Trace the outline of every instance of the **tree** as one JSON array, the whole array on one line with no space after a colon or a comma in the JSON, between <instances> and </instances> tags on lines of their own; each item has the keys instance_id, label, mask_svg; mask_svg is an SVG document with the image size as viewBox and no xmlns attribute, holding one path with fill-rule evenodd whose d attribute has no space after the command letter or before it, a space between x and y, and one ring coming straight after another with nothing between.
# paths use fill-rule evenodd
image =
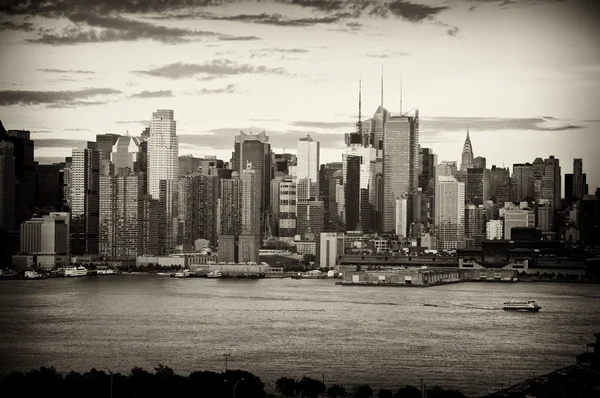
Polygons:
<instances>
[{"instance_id":1,"label":"tree","mask_svg":"<svg viewBox=\"0 0 600 398\"><path fill-rule=\"evenodd\" d=\"M371 387L365 384L356 388L354 391L354 397L357 398L371 398L373 394L373 391Z\"/></svg>"},{"instance_id":2,"label":"tree","mask_svg":"<svg viewBox=\"0 0 600 398\"><path fill-rule=\"evenodd\" d=\"M276 391L278 392L286 397L294 397L296 394L296 385L297 383L295 379L284 377L280 377L276 382Z\"/></svg>"},{"instance_id":3,"label":"tree","mask_svg":"<svg viewBox=\"0 0 600 398\"><path fill-rule=\"evenodd\" d=\"M444 389L438 386L434 386L434 387L427 389L426 394L428 398L466 398L464 394L456 390L450 389Z\"/></svg>"},{"instance_id":4,"label":"tree","mask_svg":"<svg viewBox=\"0 0 600 398\"><path fill-rule=\"evenodd\" d=\"M327 388L326 394L328 397L333 398L345 398L347 394L345 388L336 384L335 384L328 389Z\"/></svg>"},{"instance_id":5,"label":"tree","mask_svg":"<svg viewBox=\"0 0 600 398\"><path fill-rule=\"evenodd\" d=\"M296 383L296 388L300 393L301 397L314 398L318 398L319 395L325 392L326 387L321 381L307 377L303 377L301 380Z\"/></svg>"},{"instance_id":6,"label":"tree","mask_svg":"<svg viewBox=\"0 0 600 398\"><path fill-rule=\"evenodd\" d=\"M377 397L380 398L394 398L394 394L392 390L386 389L380 389L378 392Z\"/></svg>"},{"instance_id":7,"label":"tree","mask_svg":"<svg viewBox=\"0 0 600 398\"><path fill-rule=\"evenodd\" d=\"M422 398L422 395L420 390L413 386L408 385L406 386L398 389L396 393L395 398Z\"/></svg>"}]
</instances>

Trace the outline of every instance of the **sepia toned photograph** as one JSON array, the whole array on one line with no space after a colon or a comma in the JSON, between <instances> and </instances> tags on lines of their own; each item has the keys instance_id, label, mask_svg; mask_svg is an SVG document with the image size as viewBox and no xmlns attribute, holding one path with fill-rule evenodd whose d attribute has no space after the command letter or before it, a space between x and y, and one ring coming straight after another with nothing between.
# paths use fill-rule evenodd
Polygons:
<instances>
[{"instance_id":1,"label":"sepia toned photograph","mask_svg":"<svg viewBox=\"0 0 600 398\"><path fill-rule=\"evenodd\" d=\"M600 0L0 0L0 397L9 398L600 398Z\"/></svg>"}]
</instances>

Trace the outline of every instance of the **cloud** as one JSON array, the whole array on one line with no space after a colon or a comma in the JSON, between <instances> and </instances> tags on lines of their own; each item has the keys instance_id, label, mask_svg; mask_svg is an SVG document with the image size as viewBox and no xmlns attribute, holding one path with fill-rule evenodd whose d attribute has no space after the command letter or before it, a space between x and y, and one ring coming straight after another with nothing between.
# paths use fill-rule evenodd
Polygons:
<instances>
[{"instance_id":1,"label":"cloud","mask_svg":"<svg viewBox=\"0 0 600 398\"><path fill-rule=\"evenodd\" d=\"M35 30L33 23L29 22L23 22L19 23L12 21L5 21L0 23L0 31L13 30L21 31L30 32Z\"/></svg>"},{"instance_id":2,"label":"cloud","mask_svg":"<svg viewBox=\"0 0 600 398\"><path fill-rule=\"evenodd\" d=\"M288 49L284 48L262 48L264 49L254 50L250 51L250 58L263 57L268 57L278 54L276 53L283 54L279 59L299 59L297 58L290 58L285 55L290 54L296 54L309 53L311 50L296 48L292 48Z\"/></svg>"},{"instance_id":3,"label":"cloud","mask_svg":"<svg viewBox=\"0 0 600 398\"><path fill-rule=\"evenodd\" d=\"M146 91L146 90L139 93L135 93L130 96L132 98L156 98L173 97L173 94L171 90L150 91Z\"/></svg>"},{"instance_id":4,"label":"cloud","mask_svg":"<svg viewBox=\"0 0 600 398\"><path fill-rule=\"evenodd\" d=\"M220 35L219 40L224 41L250 41L261 40L261 38L256 36L221 36Z\"/></svg>"},{"instance_id":5,"label":"cloud","mask_svg":"<svg viewBox=\"0 0 600 398\"><path fill-rule=\"evenodd\" d=\"M305 18L287 18L280 14L272 14L262 13L260 14L241 14L229 16L220 16L209 14L201 14L201 17L205 19L223 21L232 21L263 24L281 26L285 26L302 27L311 26L319 24L328 24L340 22L340 17L336 16L311 17Z\"/></svg>"},{"instance_id":6,"label":"cloud","mask_svg":"<svg viewBox=\"0 0 600 398\"><path fill-rule=\"evenodd\" d=\"M247 64L239 64L233 61L225 59L218 59L202 64L196 64L174 63L148 70L133 71L132 73L174 79L188 78L199 74L223 76L226 75L250 74L285 75L284 68L269 68L265 66L255 66Z\"/></svg>"},{"instance_id":7,"label":"cloud","mask_svg":"<svg viewBox=\"0 0 600 398\"><path fill-rule=\"evenodd\" d=\"M96 73L92 71L82 70L75 70L55 69L51 69L45 68L47 69L37 69L37 71L41 71L47 73L65 73L84 74L94 74Z\"/></svg>"},{"instance_id":8,"label":"cloud","mask_svg":"<svg viewBox=\"0 0 600 398\"><path fill-rule=\"evenodd\" d=\"M76 25L68 26L59 33L44 31L40 32L36 38L28 39L27 42L55 45L70 45L84 43L148 40L153 40L167 44L175 44L189 41L189 37L218 36L219 33L168 27L135 20L118 16L104 16L88 11L84 12L74 12L67 15L68 19Z\"/></svg>"},{"instance_id":9,"label":"cloud","mask_svg":"<svg viewBox=\"0 0 600 398\"><path fill-rule=\"evenodd\" d=\"M149 126L150 122L150 120L143 120L131 121L127 121L119 120L121 121L116 121L113 123L120 124L139 124L145 126Z\"/></svg>"},{"instance_id":10,"label":"cloud","mask_svg":"<svg viewBox=\"0 0 600 398\"><path fill-rule=\"evenodd\" d=\"M292 125L297 127L323 129L352 129L354 126L353 122L332 122L310 121L295 121L290 123Z\"/></svg>"},{"instance_id":11,"label":"cloud","mask_svg":"<svg viewBox=\"0 0 600 398\"><path fill-rule=\"evenodd\" d=\"M392 58L398 56L406 56L410 54L405 52L399 51L391 51L387 52L378 54L369 53L365 55L368 57L373 58Z\"/></svg>"},{"instance_id":12,"label":"cloud","mask_svg":"<svg viewBox=\"0 0 600 398\"><path fill-rule=\"evenodd\" d=\"M87 144L87 140L81 140L67 139L57 138L55 139L35 139L35 145L36 149L45 148L76 148L84 146Z\"/></svg>"},{"instance_id":13,"label":"cloud","mask_svg":"<svg viewBox=\"0 0 600 398\"><path fill-rule=\"evenodd\" d=\"M422 118L420 127L422 131L439 131L464 131L466 134L467 124L472 132L478 130L485 131L518 130L549 131L564 131L577 130L583 128L583 126L572 124L562 120L551 118L480 118L458 117L434 117L430 118Z\"/></svg>"},{"instance_id":14,"label":"cloud","mask_svg":"<svg viewBox=\"0 0 600 398\"><path fill-rule=\"evenodd\" d=\"M231 93L235 93L237 85L233 84L230 84L223 88L213 89L202 89L198 91L197 90L197 94L205 95L206 94L223 94L227 93L227 94Z\"/></svg>"},{"instance_id":15,"label":"cloud","mask_svg":"<svg viewBox=\"0 0 600 398\"><path fill-rule=\"evenodd\" d=\"M396 0L388 5L390 11L397 17L413 22L420 22L434 16L443 11L448 9L450 7L444 6L440 6L438 7L414 3L404 0Z\"/></svg>"},{"instance_id":16,"label":"cloud","mask_svg":"<svg viewBox=\"0 0 600 398\"><path fill-rule=\"evenodd\" d=\"M88 88L86 89L71 91L18 91L14 90L0 91L0 105L4 106L17 105L31 105L48 104L52 107L68 107L86 105L92 105L104 103L100 101L82 101L93 97L119 94L121 91L108 88Z\"/></svg>"},{"instance_id":17,"label":"cloud","mask_svg":"<svg viewBox=\"0 0 600 398\"><path fill-rule=\"evenodd\" d=\"M225 150L233 148L235 138L241 130L247 133L251 131L255 133L262 132L264 128L249 127L244 128L224 128L214 129L204 133L192 134L178 134L179 139L181 144L191 145L200 148L204 148L208 147L217 150ZM285 147L289 148L296 147L299 138L305 137L308 132L312 138L320 142L321 148L341 148L344 144L344 138L343 134L325 134L317 132L289 129L287 130L266 130L266 132L272 147Z\"/></svg>"}]
</instances>

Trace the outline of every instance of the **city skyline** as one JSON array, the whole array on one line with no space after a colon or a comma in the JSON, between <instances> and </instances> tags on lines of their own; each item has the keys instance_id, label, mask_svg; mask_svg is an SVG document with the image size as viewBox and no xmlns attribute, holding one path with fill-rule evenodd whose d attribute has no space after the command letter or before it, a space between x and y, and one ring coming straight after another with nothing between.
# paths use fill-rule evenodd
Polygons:
<instances>
[{"instance_id":1,"label":"city skyline","mask_svg":"<svg viewBox=\"0 0 600 398\"><path fill-rule=\"evenodd\" d=\"M591 1L534 1L524 4L478 1L367 2L362 14L349 17L350 2L320 2L298 1L294 4L233 2L223 6L182 9L176 1L169 7L149 1L137 8L128 2L91 3L84 11L77 0L70 0L71 12L52 2L43 8L2 5L0 43L4 56L0 64L0 105L4 107L1 117L7 129L29 129L36 144L36 159L42 163L58 161L98 134L110 133L138 135L149 123L152 109L173 109L177 114L180 154L213 155L228 161L238 131L268 132L274 152L295 152L297 139L308 134L321 143L321 164L341 160L345 133L355 130L358 110L356 83L362 76L362 118L372 117L380 103L380 70L384 66L384 106L392 112L399 111L401 73L403 77L403 109L420 109L420 146L433 148L439 160L459 160L468 124L475 156L486 156L488 165L509 166L552 155L563 161L562 173L571 172L573 158L582 158L590 187L600 186L600 158L597 146L600 56L598 50L598 28L592 24L599 8Z\"/></svg>"}]
</instances>

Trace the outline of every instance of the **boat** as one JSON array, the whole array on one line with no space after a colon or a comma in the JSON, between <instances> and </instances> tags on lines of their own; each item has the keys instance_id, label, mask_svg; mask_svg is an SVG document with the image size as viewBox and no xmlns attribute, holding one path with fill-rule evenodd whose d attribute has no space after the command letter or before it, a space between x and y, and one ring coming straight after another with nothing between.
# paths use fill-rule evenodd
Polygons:
<instances>
[{"instance_id":1,"label":"boat","mask_svg":"<svg viewBox=\"0 0 600 398\"><path fill-rule=\"evenodd\" d=\"M64 269L64 273L65 277L72 277L87 276L88 274L88 270L84 267L81 266L77 267L68 267Z\"/></svg>"},{"instance_id":2,"label":"boat","mask_svg":"<svg viewBox=\"0 0 600 398\"><path fill-rule=\"evenodd\" d=\"M170 276L171 274L172 273L159 272L155 275L162 276Z\"/></svg>"},{"instance_id":3,"label":"boat","mask_svg":"<svg viewBox=\"0 0 600 398\"><path fill-rule=\"evenodd\" d=\"M207 277L210 278L221 278L222 276L221 272L217 270L216 271L212 271L207 274Z\"/></svg>"},{"instance_id":4,"label":"boat","mask_svg":"<svg viewBox=\"0 0 600 398\"><path fill-rule=\"evenodd\" d=\"M100 275L112 275L116 274L116 271L113 269L99 269L98 271L97 269L97 274Z\"/></svg>"},{"instance_id":5,"label":"boat","mask_svg":"<svg viewBox=\"0 0 600 398\"><path fill-rule=\"evenodd\" d=\"M45 276L42 274L35 271L29 270L24 272L24 279L45 279Z\"/></svg>"},{"instance_id":6,"label":"boat","mask_svg":"<svg viewBox=\"0 0 600 398\"><path fill-rule=\"evenodd\" d=\"M538 312L542 307L537 304L534 300L529 300L525 301L508 301L503 304L503 309L509 311L532 312Z\"/></svg>"},{"instance_id":7,"label":"boat","mask_svg":"<svg viewBox=\"0 0 600 398\"><path fill-rule=\"evenodd\" d=\"M175 274L171 274L171 277L178 278L185 278L189 277L189 270L182 270L184 271L173 273Z\"/></svg>"}]
</instances>

